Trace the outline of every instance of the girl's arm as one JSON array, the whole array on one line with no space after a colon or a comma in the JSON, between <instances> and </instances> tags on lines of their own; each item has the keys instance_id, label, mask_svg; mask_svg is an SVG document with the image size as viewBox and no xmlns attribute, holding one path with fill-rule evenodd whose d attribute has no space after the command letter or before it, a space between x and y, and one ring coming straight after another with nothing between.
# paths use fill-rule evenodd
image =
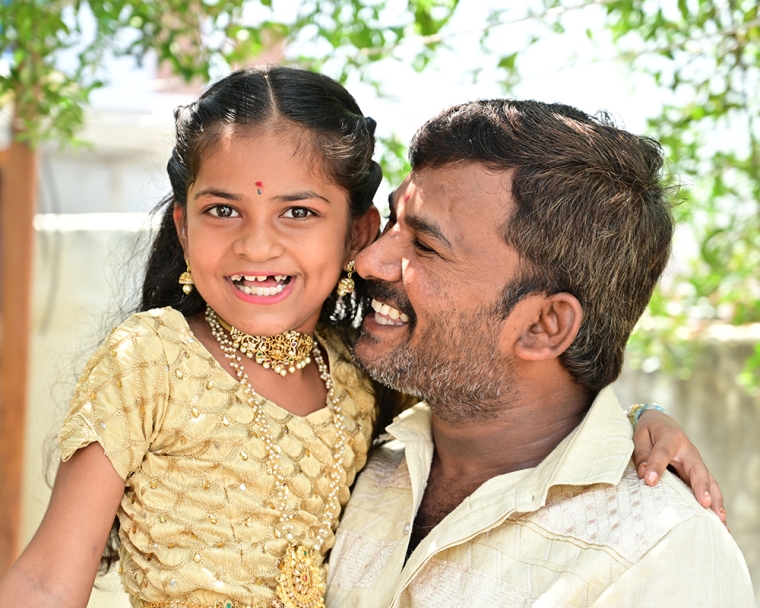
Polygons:
<instances>
[{"instance_id":1,"label":"girl's arm","mask_svg":"<svg viewBox=\"0 0 760 608\"><path fill-rule=\"evenodd\" d=\"M61 464L57 474L49 506L37 532L23 553L0 583L0 606L33 606L37 608L80 608L87 605L90 596L102 553L124 490L124 483L113 467L99 444L94 443L77 451L70 460Z\"/></svg>"},{"instance_id":2,"label":"girl's arm","mask_svg":"<svg viewBox=\"0 0 760 608\"><path fill-rule=\"evenodd\" d=\"M702 506L711 508L725 525L726 513L723 507L723 496L715 479L709 472L698 450L685 434L683 430L673 418L662 412L650 409L642 412L634 428L634 447L633 460L640 478L644 478L648 485L656 485L666 467L671 466L685 483L690 486L697 500Z\"/></svg>"}]
</instances>

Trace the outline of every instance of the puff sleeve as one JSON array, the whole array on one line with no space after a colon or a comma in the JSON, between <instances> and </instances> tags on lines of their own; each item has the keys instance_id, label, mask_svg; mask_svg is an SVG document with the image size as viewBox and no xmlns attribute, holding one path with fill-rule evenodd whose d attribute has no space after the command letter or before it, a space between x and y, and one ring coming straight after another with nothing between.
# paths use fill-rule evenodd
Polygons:
<instances>
[{"instance_id":1,"label":"puff sleeve","mask_svg":"<svg viewBox=\"0 0 760 608\"><path fill-rule=\"evenodd\" d=\"M169 379L167 358L162 341L151 321L160 322L158 318L133 315L111 333L91 358L79 380L68 412L58 437L63 461L67 461L77 450L95 442L99 443L121 478L125 481L140 465L161 425L169 395Z\"/></svg>"}]
</instances>

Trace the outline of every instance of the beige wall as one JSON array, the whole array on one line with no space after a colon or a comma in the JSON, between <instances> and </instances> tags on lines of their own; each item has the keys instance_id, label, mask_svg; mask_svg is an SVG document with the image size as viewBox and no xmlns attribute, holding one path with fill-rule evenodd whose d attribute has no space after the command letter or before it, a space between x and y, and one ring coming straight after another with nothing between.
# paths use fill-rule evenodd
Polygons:
<instances>
[{"instance_id":1,"label":"beige wall","mask_svg":"<svg viewBox=\"0 0 760 608\"><path fill-rule=\"evenodd\" d=\"M145 234L134 231L145 223L144 216L123 214L94 216L80 215L59 220L49 217L39 223L35 273L33 325L24 499L24 539L30 539L43 514L50 493L44 479L45 441L54 437L79 371L106 331L118 318L116 293L123 295L133 292L135 271L129 272L129 264L140 260L135 243ZM760 341L760 326L734 334L717 332L706 339L689 382L676 381L661 375L627 371L615 389L623 404L655 400L667 406L697 444L724 491L731 529L749 564L756 592L760 591L760 397L751 398L733 383L753 342ZM113 575L100 584L105 590L95 591L89 608L126 608L129 604Z\"/></svg>"},{"instance_id":2,"label":"beige wall","mask_svg":"<svg viewBox=\"0 0 760 608\"><path fill-rule=\"evenodd\" d=\"M626 370L615 388L622 404L654 401L663 404L676 418L699 449L710 470L719 482L724 495L729 527L749 566L757 599L760 604L760 395L751 396L735 383L735 379L742 371L744 362L760 339L760 325L738 328L717 326L710 329L695 345L695 361L690 380L682 381L661 373L648 374Z\"/></svg>"},{"instance_id":3,"label":"beige wall","mask_svg":"<svg viewBox=\"0 0 760 608\"><path fill-rule=\"evenodd\" d=\"M120 227L136 228L143 224L144 217L121 214L117 216L77 215L64 222L63 231L42 230L37 232L33 305L33 325L31 349L23 505L23 538L25 543L31 538L43 515L49 498L50 490L45 479L47 458L51 456L57 463L58 453L54 451L54 440L77 378L87 359L102 338L118 306L113 293L129 294L129 272L120 270L133 259L137 242L144 234L132 231L98 230L98 226L108 227L115 219ZM126 608L130 604L113 574L98 584L101 588L93 593L89 608ZM76 225L85 226L91 229L71 231Z\"/></svg>"}]
</instances>

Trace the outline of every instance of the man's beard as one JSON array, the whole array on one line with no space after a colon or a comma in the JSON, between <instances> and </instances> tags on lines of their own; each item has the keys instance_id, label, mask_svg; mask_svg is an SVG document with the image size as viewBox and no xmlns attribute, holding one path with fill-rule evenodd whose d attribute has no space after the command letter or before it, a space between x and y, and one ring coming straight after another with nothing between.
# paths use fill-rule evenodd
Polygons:
<instances>
[{"instance_id":1,"label":"man's beard","mask_svg":"<svg viewBox=\"0 0 760 608\"><path fill-rule=\"evenodd\" d=\"M396 390L426 400L438 418L453 421L492 418L514 400L514 366L512 360L502 355L499 348L499 328L503 319L495 304L468 311L453 311L430 324L424 334L414 335L417 330L417 317L407 297L386 283L373 282L368 285L370 296L394 307L408 315L410 319L406 328L408 338L384 356L374 357L361 345L372 343L375 339L370 333L363 331L354 349L356 362L374 379ZM413 336L416 344L411 346Z\"/></svg>"}]
</instances>

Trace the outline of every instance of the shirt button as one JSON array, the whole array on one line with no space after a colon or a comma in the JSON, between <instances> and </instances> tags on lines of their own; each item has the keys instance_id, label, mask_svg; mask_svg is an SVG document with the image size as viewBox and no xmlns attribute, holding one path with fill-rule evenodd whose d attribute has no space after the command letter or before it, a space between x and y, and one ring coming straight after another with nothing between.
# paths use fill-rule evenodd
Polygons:
<instances>
[{"instance_id":1,"label":"shirt button","mask_svg":"<svg viewBox=\"0 0 760 608\"><path fill-rule=\"evenodd\" d=\"M403 529L403 534L406 535L410 533L411 529L411 524L410 522L406 522Z\"/></svg>"}]
</instances>

